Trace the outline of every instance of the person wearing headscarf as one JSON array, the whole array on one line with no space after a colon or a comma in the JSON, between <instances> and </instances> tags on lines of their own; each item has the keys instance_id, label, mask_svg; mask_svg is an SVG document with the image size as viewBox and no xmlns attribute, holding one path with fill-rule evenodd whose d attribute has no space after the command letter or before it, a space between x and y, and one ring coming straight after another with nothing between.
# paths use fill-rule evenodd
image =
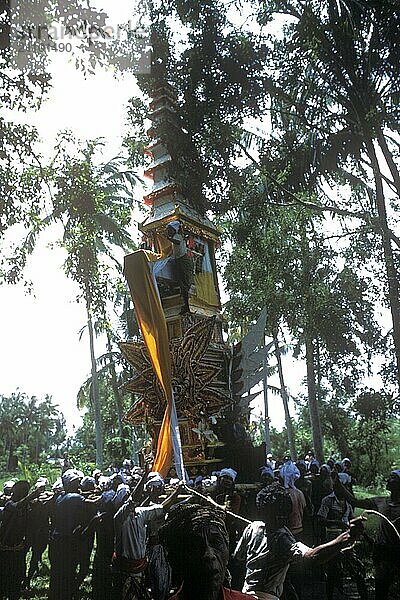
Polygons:
<instances>
[{"instance_id":1,"label":"person wearing headscarf","mask_svg":"<svg viewBox=\"0 0 400 600\"><path fill-rule=\"evenodd\" d=\"M310 478L306 476L306 464L304 460L299 460L296 464L301 476L295 480L295 486L303 493L306 503L303 513L303 532L299 538L303 542L310 545L314 544L313 537L313 519L314 511L312 503L312 484Z\"/></svg>"},{"instance_id":2,"label":"person wearing headscarf","mask_svg":"<svg viewBox=\"0 0 400 600\"><path fill-rule=\"evenodd\" d=\"M217 486L215 492L215 499L218 504L223 505L232 512L239 514L241 502L241 497L235 490L235 483L237 476L237 472L231 468L223 468L219 473L217 481Z\"/></svg>"},{"instance_id":3,"label":"person wearing headscarf","mask_svg":"<svg viewBox=\"0 0 400 600\"><path fill-rule=\"evenodd\" d=\"M0 495L0 508L4 508L6 504L11 498L13 486L14 486L15 482L14 480L8 480L10 481L6 481L3 485L3 491Z\"/></svg>"},{"instance_id":4,"label":"person wearing headscarf","mask_svg":"<svg viewBox=\"0 0 400 600\"><path fill-rule=\"evenodd\" d=\"M325 562L331 559L361 535L363 531L362 519L355 520L350 526L348 530L329 543L315 548L311 548L296 540L286 525L288 517L292 509L292 502L287 489L277 483L273 483L259 492L256 499L257 507L262 520L256 521L248 525L238 543L234 553L234 559L246 564L246 576L242 592L247 593L260 600L280 600L286 575L290 564L302 558L312 560L316 562Z\"/></svg>"},{"instance_id":5,"label":"person wearing headscarf","mask_svg":"<svg viewBox=\"0 0 400 600\"><path fill-rule=\"evenodd\" d=\"M326 464L324 464L320 467L318 475L310 477L312 486L311 491L311 497L313 508L313 540L315 544L321 543L323 532L321 529L321 524L320 519L317 518L317 514L321 506L323 498L332 493L333 489L333 485L330 467Z\"/></svg>"},{"instance_id":6,"label":"person wearing headscarf","mask_svg":"<svg viewBox=\"0 0 400 600\"><path fill-rule=\"evenodd\" d=\"M3 509L3 517L0 526L0 598L6 598L10 600L19 600L21 593L22 583L25 577L25 546L27 527L27 511L30 502L39 496L44 487L36 487L29 495L29 483L23 479L13 484L11 497Z\"/></svg>"},{"instance_id":7,"label":"person wearing headscarf","mask_svg":"<svg viewBox=\"0 0 400 600\"><path fill-rule=\"evenodd\" d=\"M284 463L280 468L280 477L291 500L292 509L287 518L287 526L297 541L302 542L306 542L303 538L303 517L306 506L306 500L302 491L297 488L295 484L300 477L300 471L293 461L287 456ZM299 590L302 583L302 573L299 565L293 564L289 568L285 583L285 595L290 596L294 594L294 590Z\"/></svg>"},{"instance_id":8,"label":"person wearing headscarf","mask_svg":"<svg viewBox=\"0 0 400 600\"><path fill-rule=\"evenodd\" d=\"M8 480L10 481L6 481L3 485L3 492L0 493L0 524L1 522L4 508L7 503L11 498L13 486L14 486L15 482L14 480Z\"/></svg>"},{"instance_id":9,"label":"person wearing headscarf","mask_svg":"<svg viewBox=\"0 0 400 600\"><path fill-rule=\"evenodd\" d=\"M149 579L153 600L165 600L168 596L171 585L171 570L165 555L164 549L159 542L158 532L165 519L165 512L158 518L152 519L147 526L147 539L146 554L148 563L147 568L147 572ZM149 495L150 506L160 504L160 496L164 493L165 483L161 475L157 472L149 472L146 483L144 487L145 493Z\"/></svg>"},{"instance_id":10,"label":"person wearing headscarf","mask_svg":"<svg viewBox=\"0 0 400 600\"><path fill-rule=\"evenodd\" d=\"M350 459L346 457L344 458L343 458L341 462L343 469L344 472L349 472L352 464Z\"/></svg>"},{"instance_id":11,"label":"person wearing headscarf","mask_svg":"<svg viewBox=\"0 0 400 600\"><path fill-rule=\"evenodd\" d=\"M273 483L274 479L274 472L272 468L270 466L266 465L267 466L262 467L260 471L260 485L262 488Z\"/></svg>"},{"instance_id":12,"label":"person wearing headscarf","mask_svg":"<svg viewBox=\"0 0 400 600\"><path fill-rule=\"evenodd\" d=\"M335 463L335 459L331 456L326 462L326 463L329 467L331 471L334 469Z\"/></svg>"},{"instance_id":13,"label":"person wearing headscarf","mask_svg":"<svg viewBox=\"0 0 400 600\"><path fill-rule=\"evenodd\" d=\"M333 485L331 475L331 469L327 464L323 464L320 468L318 477L312 482L312 500L314 508L315 514L317 513L320 507L323 498L331 493L333 489Z\"/></svg>"},{"instance_id":14,"label":"person wearing headscarf","mask_svg":"<svg viewBox=\"0 0 400 600\"><path fill-rule=\"evenodd\" d=\"M400 566L400 540L391 526L383 519L381 519L375 541L373 557L375 573L375 600L387 600L389 597L390 590L396 579L399 580ZM340 488L344 496L352 505L359 508L376 510L385 516L395 527L400 533L400 469L396 469L390 472L386 487L390 494L389 496L368 498L360 499L351 494L340 482L337 477L335 481L335 488Z\"/></svg>"},{"instance_id":15,"label":"person wearing headscarf","mask_svg":"<svg viewBox=\"0 0 400 600\"><path fill-rule=\"evenodd\" d=\"M194 266L192 258L189 254L185 238L182 232L181 222L176 220L167 224L167 237L172 242L173 248L173 256L177 279L178 281L183 301L183 306L181 310L181 314L190 313L189 300L189 291L194 282Z\"/></svg>"},{"instance_id":16,"label":"person wearing headscarf","mask_svg":"<svg viewBox=\"0 0 400 600\"><path fill-rule=\"evenodd\" d=\"M349 490L351 494L354 494L353 487L357 482L352 469L352 463L349 458L345 458L341 460L342 470L342 483L344 483ZM345 481L343 481L346 480L346 484Z\"/></svg>"},{"instance_id":17,"label":"person wearing headscarf","mask_svg":"<svg viewBox=\"0 0 400 600\"><path fill-rule=\"evenodd\" d=\"M130 475L131 473L132 465L132 461L129 459L124 459L122 464L121 471L127 475Z\"/></svg>"},{"instance_id":18,"label":"person wearing headscarf","mask_svg":"<svg viewBox=\"0 0 400 600\"><path fill-rule=\"evenodd\" d=\"M306 502L303 492L295 486L295 482L300 476L300 471L291 459L289 459L280 467L280 475L283 481L285 490L287 488L292 504L292 510L288 517L288 527L294 535L301 533L303 529L303 514L306 506Z\"/></svg>"},{"instance_id":19,"label":"person wearing headscarf","mask_svg":"<svg viewBox=\"0 0 400 600\"><path fill-rule=\"evenodd\" d=\"M225 515L224 511L215 507L189 503L180 503L169 511L165 524L159 531L160 540L166 550L175 578L180 588L170 600L248 600L252 597L225 587L224 583L227 573L227 567L229 555L228 542L228 535L225 524Z\"/></svg>"},{"instance_id":20,"label":"person wearing headscarf","mask_svg":"<svg viewBox=\"0 0 400 600\"><path fill-rule=\"evenodd\" d=\"M241 505L242 499L239 493L235 489L235 483L237 476L237 472L232 468L222 468L219 473L216 487L214 491L215 499L217 503L235 514L240 514ZM227 515L226 525L229 537L229 553L231 558L240 533L242 529L240 524L236 518ZM234 587L238 582L239 574L236 569L230 557L228 568L232 575Z\"/></svg>"},{"instance_id":21,"label":"person wearing headscarf","mask_svg":"<svg viewBox=\"0 0 400 600\"><path fill-rule=\"evenodd\" d=\"M311 459L310 459L309 463L306 463L308 472L311 476L315 476L319 474L320 464L317 459L313 458Z\"/></svg>"},{"instance_id":22,"label":"person wearing headscarf","mask_svg":"<svg viewBox=\"0 0 400 600\"><path fill-rule=\"evenodd\" d=\"M343 462L337 461L334 466L334 470L338 475L338 477L342 484L353 494L352 479L350 475L346 472L344 471L342 463Z\"/></svg>"},{"instance_id":23,"label":"person wearing headscarf","mask_svg":"<svg viewBox=\"0 0 400 600\"><path fill-rule=\"evenodd\" d=\"M175 500L180 490L178 487L169 497L160 504L154 504L150 506L137 506L136 500L130 495L114 515L114 523L115 543L112 563L113 597L117 600L149 600L145 575L148 562L146 554L147 547L148 527L150 523L163 517L166 511ZM151 479L158 479L153 475Z\"/></svg>"},{"instance_id":24,"label":"person wearing headscarf","mask_svg":"<svg viewBox=\"0 0 400 600\"><path fill-rule=\"evenodd\" d=\"M99 469L94 469L92 472L92 476L95 480L97 486L99 481L99 480L103 475L102 471Z\"/></svg>"}]
</instances>

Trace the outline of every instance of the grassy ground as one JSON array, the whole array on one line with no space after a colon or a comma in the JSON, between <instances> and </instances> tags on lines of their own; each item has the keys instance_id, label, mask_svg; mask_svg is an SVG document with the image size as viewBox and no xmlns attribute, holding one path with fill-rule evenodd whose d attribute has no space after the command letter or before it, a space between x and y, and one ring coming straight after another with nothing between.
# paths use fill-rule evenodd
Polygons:
<instances>
[{"instance_id":1,"label":"grassy ground","mask_svg":"<svg viewBox=\"0 0 400 600\"><path fill-rule=\"evenodd\" d=\"M23 592L23 598L32 598L36 600L48 600L48 589L49 583L50 565L48 555L48 551L46 550L43 556L42 564L41 562L38 575L33 579L31 589L31 590ZM90 579L91 575L89 572L89 576L85 580L81 589L81 593L80 600L90 600ZM29 564L30 557L30 553L28 553L28 557L27 564Z\"/></svg>"}]
</instances>

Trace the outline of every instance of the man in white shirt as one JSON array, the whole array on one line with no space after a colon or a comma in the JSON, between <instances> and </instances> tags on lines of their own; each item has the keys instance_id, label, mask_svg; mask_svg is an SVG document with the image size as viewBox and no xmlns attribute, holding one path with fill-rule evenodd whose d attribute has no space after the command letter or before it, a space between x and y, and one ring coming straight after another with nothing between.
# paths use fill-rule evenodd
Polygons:
<instances>
[{"instance_id":1,"label":"man in white shirt","mask_svg":"<svg viewBox=\"0 0 400 600\"><path fill-rule=\"evenodd\" d=\"M150 523L161 518L176 499L180 490L179 486L171 495L160 504L156 504L149 506L137 506L131 495L114 515L115 550L112 563L113 573L113 596L118 599L123 597L122 590L127 587L127 582L129 578L130 600L150 600L145 583L145 572L147 565L146 553L148 534L147 529Z\"/></svg>"}]
</instances>

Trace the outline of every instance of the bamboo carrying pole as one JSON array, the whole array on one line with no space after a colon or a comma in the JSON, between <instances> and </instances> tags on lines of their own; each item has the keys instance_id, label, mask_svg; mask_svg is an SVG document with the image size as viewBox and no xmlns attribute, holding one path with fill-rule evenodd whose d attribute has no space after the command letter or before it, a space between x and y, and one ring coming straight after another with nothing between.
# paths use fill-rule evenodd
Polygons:
<instances>
[{"instance_id":1,"label":"bamboo carrying pole","mask_svg":"<svg viewBox=\"0 0 400 600\"><path fill-rule=\"evenodd\" d=\"M196 490L195 490L184 485L184 487L188 493L199 497L216 507L223 511L230 516L243 522L247 524L251 524L253 522L249 520L228 510L214 501L211 497L205 496Z\"/></svg>"}]
</instances>

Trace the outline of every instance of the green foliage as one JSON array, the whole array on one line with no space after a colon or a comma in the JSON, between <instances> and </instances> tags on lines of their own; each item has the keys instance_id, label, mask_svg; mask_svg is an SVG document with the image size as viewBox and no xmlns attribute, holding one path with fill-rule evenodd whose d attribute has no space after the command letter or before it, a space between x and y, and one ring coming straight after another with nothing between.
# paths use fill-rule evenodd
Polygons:
<instances>
[{"instance_id":1,"label":"green foliage","mask_svg":"<svg viewBox=\"0 0 400 600\"><path fill-rule=\"evenodd\" d=\"M391 468L398 468L390 462L394 451L389 455L389 442L395 432L394 425L396 421L393 417L396 410L396 406L392 397L384 392L376 392L372 390L364 390L354 401L354 408L357 420L356 428L358 444L358 452L356 458L359 468L364 474L363 483L370 485L375 482L377 476L385 476Z\"/></svg>"},{"instance_id":2,"label":"green foliage","mask_svg":"<svg viewBox=\"0 0 400 600\"><path fill-rule=\"evenodd\" d=\"M32 464L41 465L45 463L48 456L54 454L58 456L66 438L64 417L56 405L54 405L50 396L45 396L41 401L34 397L30 398L19 391L8 397L1 395L0 408L0 441L1 455L0 470L12 472L17 470L18 460L22 464Z\"/></svg>"},{"instance_id":3,"label":"green foliage","mask_svg":"<svg viewBox=\"0 0 400 600\"><path fill-rule=\"evenodd\" d=\"M24 462L18 461L18 470L16 476L19 479L25 479L32 485L37 481L39 477L44 477L48 479L50 487L59 477L61 473L61 469L54 466L45 462L39 464L32 462Z\"/></svg>"},{"instance_id":4,"label":"green foliage","mask_svg":"<svg viewBox=\"0 0 400 600\"><path fill-rule=\"evenodd\" d=\"M61 222L63 226L63 237L58 243L66 250L67 256L64 266L66 274L78 284L86 303L97 316L104 316L104 307L107 296L107 283L110 278L110 271L116 247L132 248L131 240L126 228L130 223L133 193L132 189L138 179L132 170L126 169L122 158L118 157L105 164L96 164L97 154L103 143L97 140L83 144L77 143L67 131L59 137L56 158L52 165L52 177L55 187L55 192L52 199L52 211L49 217L39 224L40 229L53 222ZM103 257L109 258L108 262L103 260Z\"/></svg>"},{"instance_id":5,"label":"green foliage","mask_svg":"<svg viewBox=\"0 0 400 600\"><path fill-rule=\"evenodd\" d=\"M53 22L59 22L60 26L78 34L73 49L76 67L86 73L93 72L94 64L108 62L115 56L116 46L105 43L100 36L87 36L82 33L89 30L88 24L104 25L105 13L90 7L85 1L75 0L65 3L43 0L30 4L28 12L24 3L2 2L0 6L1 35L0 54L0 97L3 113L0 118L0 188L1 192L0 213L0 282L15 283L21 279L29 251L29 244L20 245L26 232L36 227L46 207L45 199L48 194L49 174L40 152L37 128L25 124L25 113L39 108L51 88L50 57L43 41L46 26L50 28L48 41L50 46L54 45L51 32ZM19 46L15 30L25 33L25 41ZM34 38L40 28L42 37L40 43ZM11 24L15 28L11 37Z\"/></svg>"},{"instance_id":6,"label":"green foliage","mask_svg":"<svg viewBox=\"0 0 400 600\"><path fill-rule=\"evenodd\" d=\"M262 0L252 5L253 11L240 27L233 21L226 4L176 0L154 15L154 35L161 38L153 59L158 65L150 80L140 82L147 93L162 78L170 79L178 90L179 112L207 175L207 182L200 167L194 174L187 168L193 188L218 201L210 204L225 227L229 245L224 276L230 298L226 308L235 328L253 319L264 305L268 306L270 331L289 330L298 356L307 348L309 402L314 430L318 436L317 403L323 402L323 387L332 395L338 383L348 377L356 386L369 371L371 356L385 350L386 342L374 317L383 290L391 306L395 326L398 313L388 229L378 187L382 173L377 172L371 140L380 145L392 177L385 176L390 194L400 193L400 180L395 164L397 143L385 135L389 128L396 132L397 109L391 93L398 94L398 46L394 40L399 18L388 8L356 2L271 2ZM179 18L188 30L184 42L174 46L174 36L168 25L171 18ZM335 427L332 409L326 421L332 431ZM347 446L343 435L339 446ZM395 335L396 353L400 344Z\"/></svg>"},{"instance_id":7,"label":"green foliage","mask_svg":"<svg viewBox=\"0 0 400 600\"><path fill-rule=\"evenodd\" d=\"M347 456L351 458L357 479L362 485L380 487L386 482L390 469L397 468L400 463L398 411L398 406L391 396L382 391L364 390L357 394L352 391L346 392L343 386L337 385L334 393L326 390L319 404L323 433L325 441L326 456L332 454L340 458ZM300 455L304 455L311 447L309 415L303 400L298 399L298 419L295 425L297 447Z\"/></svg>"},{"instance_id":8,"label":"green foliage","mask_svg":"<svg viewBox=\"0 0 400 600\"><path fill-rule=\"evenodd\" d=\"M135 426L136 436L139 435L139 440L134 440L134 433L131 425L123 424L123 439L121 439L118 418L118 409L116 405L115 390L113 389L111 373L106 368L99 376L99 392L101 399L101 415L104 432L104 458L105 464L122 464L123 459L134 455L138 448L144 446L144 432L139 431ZM82 464L82 461L94 462L95 456L95 433L93 407L90 401L90 395L89 386L81 388L80 400L87 410L83 416L82 426L76 432L70 448L70 455L74 463ZM131 406L131 396L121 396L122 411L124 415ZM118 384L122 384L124 373L119 368Z\"/></svg>"},{"instance_id":9,"label":"green foliage","mask_svg":"<svg viewBox=\"0 0 400 600\"><path fill-rule=\"evenodd\" d=\"M206 182L200 169L190 175L192 186L202 188L227 228L233 252L226 269L227 288L231 295L230 314L252 319L267 300L275 325L292 313L290 328L298 338L305 330L314 338L319 335L321 368L332 362L350 363L353 378L357 376L357 354L370 358L373 349L383 351L385 343L374 322L374 304L383 292L389 300L394 321L398 312L389 248L382 252L386 235L399 244L388 229L376 186L380 176L385 178L388 196L400 194L400 179L396 165L397 151L396 135L398 118L399 69L397 35L399 17L388 5L350 1L275 2L262 0L253 4L250 16L239 26L234 23L226 4L175 0L155 16L154 34L162 30L163 43L154 57L164 66L152 78L170 77L178 91L180 113L207 173ZM380 146L390 171L390 178L374 171L370 140ZM181 19L188 31L184 43L175 46L167 24L170 17ZM142 83L147 92L150 88L149 81ZM293 283L292 273L300 274Z\"/></svg>"}]
</instances>

